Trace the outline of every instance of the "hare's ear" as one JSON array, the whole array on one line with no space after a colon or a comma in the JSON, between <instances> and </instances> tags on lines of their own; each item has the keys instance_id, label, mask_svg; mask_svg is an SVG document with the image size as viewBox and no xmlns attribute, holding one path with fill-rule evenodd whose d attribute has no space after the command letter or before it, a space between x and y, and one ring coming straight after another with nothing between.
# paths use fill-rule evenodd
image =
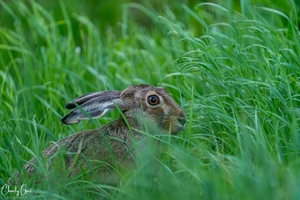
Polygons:
<instances>
[{"instance_id":1,"label":"hare's ear","mask_svg":"<svg viewBox=\"0 0 300 200\"><path fill-rule=\"evenodd\" d=\"M104 98L107 98L108 100L118 98L120 96L121 92L119 91L104 91L102 92L94 92L82 95L71 101L66 104L65 108L70 109L76 108L77 106L82 104L88 101L97 97L99 97L103 98L103 101L107 100Z\"/></svg>"},{"instance_id":2,"label":"hare's ear","mask_svg":"<svg viewBox=\"0 0 300 200\"><path fill-rule=\"evenodd\" d=\"M106 91L102 92L99 92L91 93L84 95L81 96L77 98L73 101L68 103L65 107L69 109L74 108L70 113L63 117L61 121L65 124L73 124L77 123L81 120L87 120L93 118L98 118L105 114L108 111L115 108L117 106L122 110L124 110L126 106L120 98L120 96L121 92L117 91Z\"/></svg>"}]
</instances>

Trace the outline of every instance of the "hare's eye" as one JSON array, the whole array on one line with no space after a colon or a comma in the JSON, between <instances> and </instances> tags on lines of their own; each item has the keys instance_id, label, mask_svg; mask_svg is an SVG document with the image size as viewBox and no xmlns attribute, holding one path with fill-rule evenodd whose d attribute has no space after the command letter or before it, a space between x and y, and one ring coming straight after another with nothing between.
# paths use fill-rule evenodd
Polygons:
<instances>
[{"instance_id":1,"label":"hare's eye","mask_svg":"<svg viewBox=\"0 0 300 200\"><path fill-rule=\"evenodd\" d=\"M147 98L147 102L151 105L155 105L159 104L159 97L155 95L152 95Z\"/></svg>"}]
</instances>

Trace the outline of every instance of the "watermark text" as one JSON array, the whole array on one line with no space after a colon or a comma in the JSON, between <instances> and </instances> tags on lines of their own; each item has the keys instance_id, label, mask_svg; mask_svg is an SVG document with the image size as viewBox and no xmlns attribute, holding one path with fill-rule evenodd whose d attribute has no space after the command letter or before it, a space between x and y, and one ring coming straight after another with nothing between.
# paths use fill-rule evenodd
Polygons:
<instances>
[{"instance_id":1,"label":"watermark text","mask_svg":"<svg viewBox=\"0 0 300 200\"><path fill-rule=\"evenodd\" d=\"M16 186L11 186L8 184L6 184L1 187L1 195L6 196L12 195L13 196L21 197L27 195L27 194L32 192L32 189L29 189L26 184L22 184L20 187Z\"/></svg>"}]
</instances>

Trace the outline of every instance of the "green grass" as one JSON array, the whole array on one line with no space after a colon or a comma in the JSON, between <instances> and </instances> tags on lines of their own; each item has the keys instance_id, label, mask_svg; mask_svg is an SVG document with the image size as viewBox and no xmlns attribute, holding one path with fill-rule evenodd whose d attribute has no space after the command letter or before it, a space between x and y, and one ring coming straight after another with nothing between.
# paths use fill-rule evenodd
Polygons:
<instances>
[{"instance_id":1,"label":"green grass","mask_svg":"<svg viewBox=\"0 0 300 200\"><path fill-rule=\"evenodd\" d=\"M40 152L50 144L78 131L95 128L116 118L119 113L113 112L94 122L85 122L72 126L65 126L59 121L66 112L63 105L71 99L87 92L115 89L122 90L128 85L146 83L165 87L186 112L188 119L185 130L174 136L150 136L162 141L165 145L164 154L156 158L160 163L157 169L150 164L152 154L139 159L137 169L122 174L121 186L116 187L96 183L83 177L68 179L53 185L45 180L38 186L24 176L24 181L34 192L24 196L39 199L90 199L104 197L110 199L299 199L300 171L300 131L299 127L300 109L300 51L299 18L300 8L292 0L251 2L245 1L220 1L216 3L174 2L168 5L166 0L159 6L154 3L137 4L133 3L118 5L117 12L112 12L111 21L105 22L97 18L96 12L88 13L87 9L97 10L91 2L87 8L68 1L52 6L31 1L0 1L0 158L0 187L4 185L15 169L21 171L24 163L33 157L40 158ZM46 173L46 164L42 162L37 166L42 173ZM15 194L8 194L0 198L15 198Z\"/></svg>"}]
</instances>

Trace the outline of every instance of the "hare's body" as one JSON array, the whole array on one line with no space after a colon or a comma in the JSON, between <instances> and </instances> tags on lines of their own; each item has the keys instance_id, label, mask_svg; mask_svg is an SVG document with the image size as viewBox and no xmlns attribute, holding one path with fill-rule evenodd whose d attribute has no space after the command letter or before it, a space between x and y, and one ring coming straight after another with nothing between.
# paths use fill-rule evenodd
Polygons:
<instances>
[{"instance_id":1,"label":"hare's body","mask_svg":"<svg viewBox=\"0 0 300 200\"><path fill-rule=\"evenodd\" d=\"M144 139L140 131L143 131L154 134L161 132L177 133L182 127L186 120L185 114L163 88L159 88L146 85L128 86L124 91L107 91L87 94L82 96L67 104L66 108L74 109L62 119L62 123L69 124L78 123L80 120L100 117L106 112L117 107L123 114L120 118L98 129L80 132L69 136L51 145L42 152L43 157L48 159L49 167L50 171L55 165L62 166L68 171L68 176L72 176L78 174L84 170L92 170L98 174L102 175L101 182L110 182L107 175L113 167L129 168L134 165L135 155L135 150L139 148L144 144L140 141ZM24 166L29 176L35 173L35 160L33 159ZM63 158L64 164L61 164L61 160L57 159L57 154L64 150Z\"/></svg>"},{"instance_id":2,"label":"hare's body","mask_svg":"<svg viewBox=\"0 0 300 200\"><path fill-rule=\"evenodd\" d=\"M92 170L93 177L98 179L103 183L111 183L117 181L115 176L113 179L114 173L114 167L119 167L123 169L127 169L133 167L135 153L132 144L132 139L139 143L139 136L134 131L130 133L130 131L123 120L119 119L104 126L99 129L89 130L83 131L69 136L51 145L42 152L43 158L49 158L54 155L61 152L64 154L63 161L56 157L52 158L49 163L57 165L54 170L61 167L63 165L69 172L68 176L70 177L79 173L83 170ZM31 177L35 171L35 167L31 164L35 163L35 159L32 159L29 163L25 165L26 172ZM130 135L136 136L133 139ZM51 167L48 171L52 171Z\"/></svg>"}]
</instances>

